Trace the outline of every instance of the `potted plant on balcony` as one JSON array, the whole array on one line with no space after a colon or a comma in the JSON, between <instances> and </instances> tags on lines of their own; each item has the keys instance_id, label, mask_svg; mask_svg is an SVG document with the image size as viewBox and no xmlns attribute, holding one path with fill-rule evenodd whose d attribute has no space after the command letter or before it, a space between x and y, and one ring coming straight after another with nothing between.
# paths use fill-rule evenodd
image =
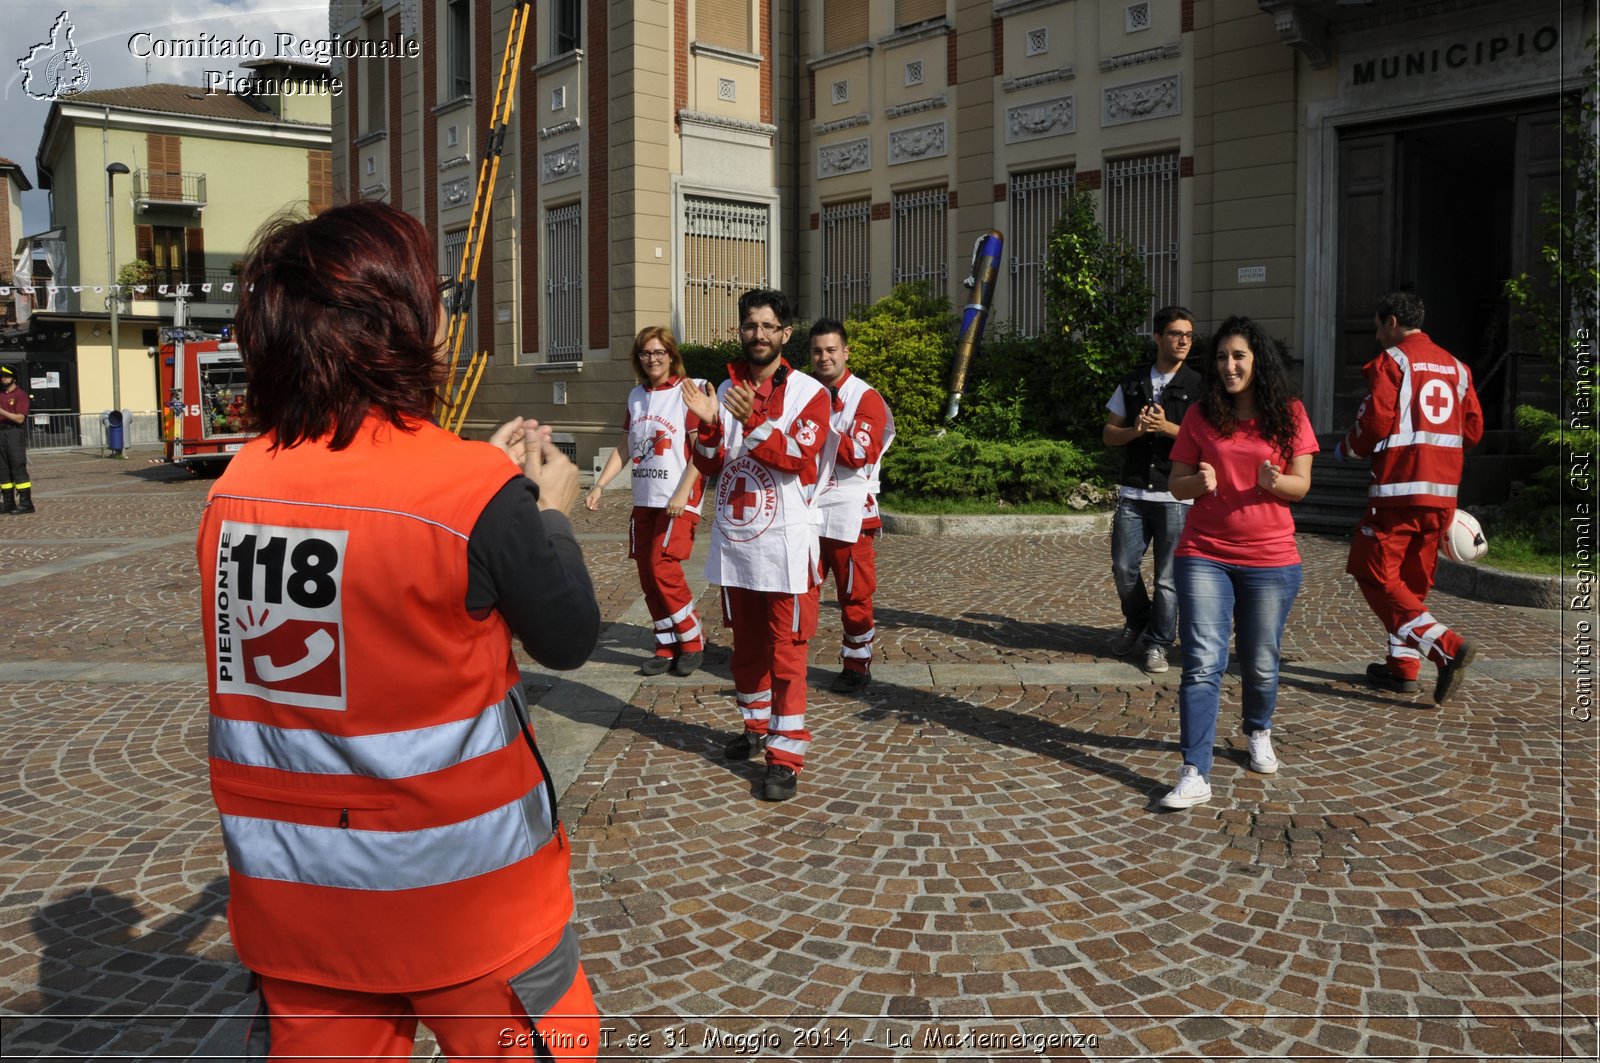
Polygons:
<instances>
[{"instance_id":1,"label":"potted plant on balcony","mask_svg":"<svg viewBox=\"0 0 1600 1063\"><path fill-rule=\"evenodd\" d=\"M154 277L154 268L151 263L143 260L133 260L122 265L117 272L117 283L120 287L120 309L125 312L130 310L132 300L135 294L133 287L140 285L150 286Z\"/></svg>"}]
</instances>

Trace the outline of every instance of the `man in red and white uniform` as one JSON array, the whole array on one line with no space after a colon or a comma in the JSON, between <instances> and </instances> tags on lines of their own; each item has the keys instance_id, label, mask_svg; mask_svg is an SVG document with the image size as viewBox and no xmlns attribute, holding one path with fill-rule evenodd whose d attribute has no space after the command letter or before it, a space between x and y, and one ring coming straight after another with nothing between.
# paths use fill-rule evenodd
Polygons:
<instances>
[{"instance_id":1,"label":"man in red and white uniform","mask_svg":"<svg viewBox=\"0 0 1600 1063\"><path fill-rule=\"evenodd\" d=\"M706 477L720 473L706 578L723 588L725 624L733 629L732 673L745 728L724 749L729 759L743 760L764 747L767 766L762 795L767 801L792 798L811 738L805 719L808 642L817 627L819 546L814 501L819 481L819 460L827 437L830 407L828 391L813 378L794 371L781 353L791 331L792 315L788 298L778 290L746 291L739 304L744 361L731 366L715 400L686 380L682 387L687 406L702 421L695 440L695 462Z\"/></svg>"},{"instance_id":2,"label":"man in red and white uniform","mask_svg":"<svg viewBox=\"0 0 1600 1063\"><path fill-rule=\"evenodd\" d=\"M1415 692L1423 656L1439 668L1433 699L1439 705L1457 693L1476 648L1433 617L1424 603L1434 578L1441 535L1449 528L1455 509L1465 450L1481 440L1484 420L1468 367L1431 341L1422 330L1425 308L1419 296L1401 291L1381 299L1376 311L1376 338L1386 349L1363 368L1371 391L1358 410L1357 422L1336 449L1336 457L1358 460L1371 456L1373 477L1368 510L1353 538L1347 569L1389 634L1387 661L1367 667L1367 678L1376 686L1401 692Z\"/></svg>"},{"instance_id":3,"label":"man in red and white uniform","mask_svg":"<svg viewBox=\"0 0 1600 1063\"><path fill-rule=\"evenodd\" d=\"M829 470L818 492L817 503L820 521L821 572L833 575L842 615L843 633L841 653L844 668L829 687L835 692L856 693L869 683L875 627L873 597L876 587L875 542L883 526L876 502L879 463L895 436L893 417L880 394L848 369L849 350L844 324L828 317L813 323L809 336L813 375L828 388L832 401L829 436L822 455L822 468Z\"/></svg>"}]
</instances>

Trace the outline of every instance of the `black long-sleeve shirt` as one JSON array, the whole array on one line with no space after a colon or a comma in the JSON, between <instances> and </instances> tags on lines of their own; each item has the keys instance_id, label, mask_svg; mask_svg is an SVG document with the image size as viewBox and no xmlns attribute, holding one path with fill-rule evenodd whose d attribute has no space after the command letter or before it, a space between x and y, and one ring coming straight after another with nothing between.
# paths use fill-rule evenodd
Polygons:
<instances>
[{"instance_id":1,"label":"black long-sleeve shirt","mask_svg":"<svg viewBox=\"0 0 1600 1063\"><path fill-rule=\"evenodd\" d=\"M488 503L472 529L468 544L468 583L466 606L473 617L487 618L491 610L497 610L532 658L545 667L560 670L576 669L586 662L599 640L600 608L569 518L556 511L538 509L538 485L521 475L507 482Z\"/></svg>"}]
</instances>

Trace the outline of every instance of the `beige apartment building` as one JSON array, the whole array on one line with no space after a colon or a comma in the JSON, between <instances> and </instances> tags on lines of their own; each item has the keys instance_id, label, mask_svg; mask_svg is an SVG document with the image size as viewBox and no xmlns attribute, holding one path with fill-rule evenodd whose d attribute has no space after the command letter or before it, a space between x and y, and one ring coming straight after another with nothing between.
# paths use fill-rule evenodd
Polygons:
<instances>
[{"instance_id":1,"label":"beige apartment building","mask_svg":"<svg viewBox=\"0 0 1600 1063\"><path fill-rule=\"evenodd\" d=\"M181 292L190 323L215 331L231 321L237 302L233 269L261 224L278 211L321 210L331 203L330 93L317 87L327 76L326 67L266 60L249 63L249 73L280 91L246 96L168 84L88 89L50 104L35 160L39 187L50 192L50 229L30 235L12 232L12 253L32 260L34 286L10 293L21 321L0 338L0 352L26 364L34 411L60 415L61 442L88 445L98 437L100 412L113 408L114 394L131 414L128 442L154 442L160 425L155 347L161 327L172 325ZM114 352L107 293L133 262L146 266L144 292L122 292Z\"/></svg>"},{"instance_id":2,"label":"beige apartment building","mask_svg":"<svg viewBox=\"0 0 1600 1063\"><path fill-rule=\"evenodd\" d=\"M470 344L492 356L470 423L525 413L552 424L584 467L617 436L632 336L644 325L668 322L684 342L731 338L737 293L757 285L780 286L796 298L801 319L842 315L905 280L927 280L960 305L973 242L991 227L1005 234L1007 267L997 290L995 314L1028 333L1044 326L1040 276L1048 231L1072 189L1094 193L1107 229L1139 247L1159 304L1186 303L1206 327L1235 312L1253 315L1290 345L1317 429L1341 429L1361 396L1360 365L1372 355L1371 305L1385 290L1413 284L1430 306L1429 332L1474 366L1493 428L1539 384L1534 352L1522 349L1499 290L1504 277L1537 266L1543 196L1559 188L1559 101L1585 78L1584 41L1596 21L1593 0L744 0L560 0L534 5L492 192L492 231L480 261ZM333 103L335 198L382 197L424 219L439 241L441 273L454 273L472 214L513 0L334 0L330 28L353 41L417 40L420 57L334 60L347 89Z\"/></svg>"}]
</instances>

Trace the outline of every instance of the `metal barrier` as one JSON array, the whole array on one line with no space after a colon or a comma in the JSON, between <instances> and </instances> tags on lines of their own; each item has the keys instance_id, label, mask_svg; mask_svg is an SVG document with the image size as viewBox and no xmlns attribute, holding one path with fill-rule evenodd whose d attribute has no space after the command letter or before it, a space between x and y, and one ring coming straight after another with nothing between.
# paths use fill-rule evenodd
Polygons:
<instances>
[{"instance_id":1,"label":"metal barrier","mask_svg":"<svg viewBox=\"0 0 1600 1063\"><path fill-rule=\"evenodd\" d=\"M30 411L28 422L28 449L38 451L83 448L105 448L107 441L101 413ZM160 416L157 412L131 412L123 426L125 447L161 443Z\"/></svg>"}]
</instances>

